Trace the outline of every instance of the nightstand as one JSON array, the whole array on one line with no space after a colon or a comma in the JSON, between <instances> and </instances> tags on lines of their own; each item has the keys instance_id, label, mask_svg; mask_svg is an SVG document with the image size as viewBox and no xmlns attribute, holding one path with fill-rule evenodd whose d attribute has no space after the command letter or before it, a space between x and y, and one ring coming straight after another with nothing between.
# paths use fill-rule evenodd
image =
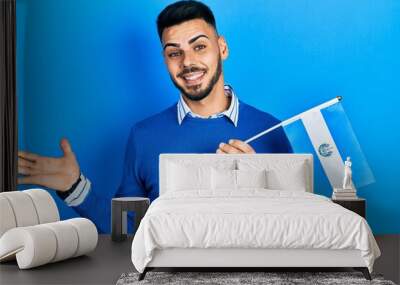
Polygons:
<instances>
[{"instance_id":1,"label":"nightstand","mask_svg":"<svg viewBox=\"0 0 400 285\"><path fill-rule=\"evenodd\" d=\"M366 200L362 198L356 198L358 199L350 200L342 200L332 199L333 202L340 205L345 208L350 210L356 213L364 218L366 217Z\"/></svg>"},{"instance_id":2,"label":"nightstand","mask_svg":"<svg viewBox=\"0 0 400 285\"><path fill-rule=\"evenodd\" d=\"M131 211L135 213L135 217L134 232L135 233L150 204L150 200L148 198L140 197L123 197L119 198L113 198L111 202L112 213L111 222L111 236L113 241L122 241L126 240L127 236L127 212Z\"/></svg>"}]
</instances>

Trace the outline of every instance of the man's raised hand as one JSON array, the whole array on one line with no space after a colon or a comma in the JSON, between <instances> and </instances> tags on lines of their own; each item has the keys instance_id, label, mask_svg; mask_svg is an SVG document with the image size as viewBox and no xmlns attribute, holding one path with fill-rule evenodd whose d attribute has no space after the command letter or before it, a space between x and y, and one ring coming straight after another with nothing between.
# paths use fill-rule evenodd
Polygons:
<instances>
[{"instance_id":1,"label":"man's raised hand","mask_svg":"<svg viewBox=\"0 0 400 285\"><path fill-rule=\"evenodd\" d=\"M60 146L64 155L58 158L52 157L46 157L24 151L18 151L18 174L22 174L23 176L18 178L18 184L35 184L40 185L60 191L67 191L78 180L80 173L80 168L72 149L67 139L62 139L60 142Z\"/></svg>"}]
</instances>

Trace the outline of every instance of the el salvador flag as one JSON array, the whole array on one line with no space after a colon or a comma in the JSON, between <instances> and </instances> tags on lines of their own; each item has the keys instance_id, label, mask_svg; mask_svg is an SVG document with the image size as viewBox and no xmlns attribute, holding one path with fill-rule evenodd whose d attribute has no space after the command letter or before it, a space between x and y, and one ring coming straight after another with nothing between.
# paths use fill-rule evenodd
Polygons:
<instances>
[{"instance_id":1,"label":"el salvador flag","mask_svg":"<svg viewBox=\"0 0 400 285\"><path fill-rule=\"evenodd\" d=\"M353 184L356 188L360 188L370 184L375 181L373 174L362 151L359 143L341 103L341 96L324 103L283 121L279 124L260 133L247 140L247 143L267 134L278 127L282 126L292 146L294 153L311 153L314 157L314 181L316 192L329 195L333 188L342 188L344 175L344 162L348 156L352 159Z\"/></svg>"}]
</instances>

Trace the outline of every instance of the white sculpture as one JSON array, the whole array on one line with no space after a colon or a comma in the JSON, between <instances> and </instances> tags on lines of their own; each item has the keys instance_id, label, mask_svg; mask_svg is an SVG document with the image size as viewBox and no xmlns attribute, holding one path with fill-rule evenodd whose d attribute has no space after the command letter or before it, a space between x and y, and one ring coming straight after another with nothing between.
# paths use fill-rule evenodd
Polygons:
<instances>
[{"instance_id":1,"label":"white sculpture","mask_svg":"<svg viewBox=\"0 0 400 285\"><path fill-rule=\"evenodd\" d=\"M347 157L347 158L344 164L345 164L344 171L343 188L343 189L348 190L353 190L352 181L352 168L351 170L352 163L350 157Z\"/></svg>"},{"instance_id":2,"label":"white sculpture","mask_svg":"<svg viewBox=\"0 0 400 285\"><path fill-rule=\"evenodd\" d=\"M98 239L98 233L95 225L89 219L83 218L77 218L61 221L56 203L52 197L47 191L40 189L30 189L32 190L4 192L0 193L0 262L16 259L20 269L27 269L54 262L86 254L95 249Z\"/></svg>"}]
</instances>

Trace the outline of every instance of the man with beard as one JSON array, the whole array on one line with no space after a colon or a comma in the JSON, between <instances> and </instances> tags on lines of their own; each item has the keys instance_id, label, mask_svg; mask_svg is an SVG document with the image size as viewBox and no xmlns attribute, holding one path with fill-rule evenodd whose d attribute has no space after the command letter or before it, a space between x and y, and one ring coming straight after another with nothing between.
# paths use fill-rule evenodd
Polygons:
<instances>
[{"instance_id":1,"label":"man with beard","mask_svg":"<svg viewBox=\"0 0 400 285\"><path fill-rule=\"evenodd\" d=\"M126 149L122 182L116 193L116 197L132 196L149 197L151 201L158 197L159 192L158 175L158 161L160 153L218 153L222 154L239 153L283 153L292 152L291 147L282 129L277 129L268 136L259 138L250 145L242 141L280 122L271 115L256 109L239 100L231 87L224 84L224 79L222 63L228 56L228 46L224 38L218 34L213 13L206 5L196 1L180 1L166 7L157 17L157 27L163 50L163 56L170 76L175 86L179 89L181 94L178 102L165 110L137 123L131 129ZM19 152L19 173L26 175L20 179L19 183L39 184L56 190L68 205L72 206L83 216L90 218L101 229L106 229L110 219L110 201L102 198L91 189L89 180L81 174L77 161L67 140L63 139L60 144L65 156L58 158L48 158L25 152Z\"/></svg>"}]
</instances>

